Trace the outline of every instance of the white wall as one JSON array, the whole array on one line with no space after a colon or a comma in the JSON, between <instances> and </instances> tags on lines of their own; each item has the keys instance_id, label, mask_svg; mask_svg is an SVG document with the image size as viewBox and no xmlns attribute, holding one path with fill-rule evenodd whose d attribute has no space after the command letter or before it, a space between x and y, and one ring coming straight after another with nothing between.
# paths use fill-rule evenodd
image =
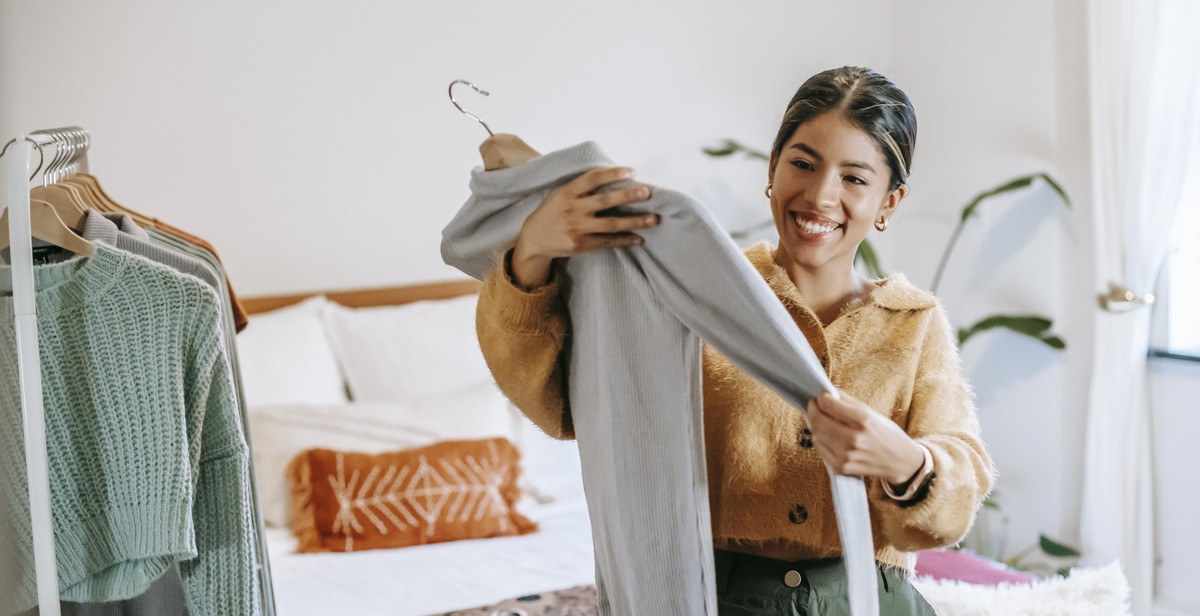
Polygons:
<instances>
[{"instance_id":1,"label":"white wall","mask_svg":"<svg viewBox=\"0 0 1200 616\"><path fill-rule=\"evenodd\" d=\"M1004 3L905 2L905 10L896 10L895 77L913 97L921 124L911 195L880 245L918 284L928 286L961 210L976 194L1018 175L1044 171L1058 178L1079 209L1087 209L1088 185L1086 127L1086 89L1082 2L1046 3L1032 0ZM999 470L996 497L1010 516L1004 555L1011 555L1036 541L1038 534L1077 541L1074 518L1077 514L1078 426L1085 407L1086 373L1075 368L1087 363L1090 332L1084 295L1073 295L1075 285L1065 281L1077 272L1067 265L1085 250L1074 238L1088 231L1047 187L1040 184L1029 190L985 202L965 229L938 290L953 323L962 328L995 313L1037 313L1051 317L1069 345L1064 353L1008 332L981 333L963 347L963 361L977 395L984 435Z\"/></svg>"},{"instance_id":2,"label":"white wall","mask_svg":"<svg viewBox=\"0 0 1200 616\"><path fill-rule=\"evenodd\" d=\"M637 167L642 177L707 196L734 194L758 212L739 214L739 205L722 210L726 216L765 217L765 168L703 159L698 149L728 135L769 145L785 105L800 81L817 70L846 62L889 68L888 2L865 0L839 5L766 1L712 4L622 1L591 5L556 2L409 2L347 1L162 3L145 0L81 3L16 0L0 4L0 132L79 123L93 134L92 169L117 201L205 237L218 247L243 295L395 284L462 276L440 263L440 230L467 196L467 180L485 131L451 107L445 89L453 78L472 79L494 94L486 99L462 88L462 101L500 132L515 132L544 152L591 138L602 143L616 160Z\"/></svg>"}]
</instances>

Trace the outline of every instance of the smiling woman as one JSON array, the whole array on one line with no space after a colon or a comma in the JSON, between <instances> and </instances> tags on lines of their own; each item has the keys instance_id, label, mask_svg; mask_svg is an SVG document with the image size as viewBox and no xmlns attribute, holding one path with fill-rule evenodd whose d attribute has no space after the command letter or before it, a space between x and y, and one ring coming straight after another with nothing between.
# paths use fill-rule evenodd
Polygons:
<instances>
[{"instance_id":1,"label":"smiling woman","mask_svg":"<svg viewBox=\"0 0 1200 616\"><path fill-rule=\"evenodd\" d=\"M847 584L826 463L838 473L866 478L879 575L879 606L886 615L933 614L933 610L908 582L918 550L955 544L963 537L992 482L993 466L982 440L970 389L963 376L952 330L936 299L899 276L869 281L852 268L856 249L873 227L882 232L906 193L916 131L915 114L907 96L883 76L864 68L845 67L818 73L803 84L789 103L771 155L767 193L780 237L778 248L759 243L744 253L787 310L817 355L841 398L824 394L809 403L807 421L783 399L706 344L703 357L704 434L719 610L724 615L813 614L849 613ZM645 202L654 190L632 182L606 192L598 188L633 176L629 168L597 168L559 186L527 217L513 247L497 260L481 292L478 307L479 343L499 386L530 420L555 438L572 439L576 425L564 386L572 363L563 359L571 323L553 263L588 251L641 246L645 229L673 224L672 219L651 214L618 218L596 215L608 207ZM698 300L712 289L692 288Z\"/></svg>"},{"instance_id":2,"label":"smiling woman","mask_svg":"<svg viewBox=\"0 0 1200 616\"><path fill-rule=\"evenodd\" d=\"M907 96L886 78L868 69L848 67L819 73L807 81L791 100L772 150L767 190L780 240L776 258L799 288L829 288L847 300L867 292L867 281L853 276L852 264L858 247L873 226L882 233L908 189L906 185L916 138L916 114ZM840 312L845 303L834 297L827 311L817 311L823 322Z\"/></svg>"}]
</instances>

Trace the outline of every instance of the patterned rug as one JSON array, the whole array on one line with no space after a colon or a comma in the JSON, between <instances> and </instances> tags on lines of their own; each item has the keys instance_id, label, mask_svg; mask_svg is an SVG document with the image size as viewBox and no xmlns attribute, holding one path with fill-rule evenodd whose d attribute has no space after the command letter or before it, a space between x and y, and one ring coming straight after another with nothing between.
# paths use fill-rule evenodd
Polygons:
<instances>
[{"instance_id":1,"label":"patterned rug","mask_svg":"<svg viewBox=\"0 0 1200 616\"><path fill-rule=\"evenodd\" d=\"M1094 569L1074 569L1068 577L1056 577L1032 582L976 585L953 580L917 579L914 584L941 616L1125 616L1129 614L1129 586L1118 564L1114 563L1106 567ZM448 613L440 616L597 616L597 593L594 584L521 597L486 607Z\"/></svg>"},{"instance_id":2,"label":"patterned rug","mask_svg":"<svg viewBox=\"0 0 1200 616\"><path fill-rule=\"evenodd\" d=\"M597 592L594 585L586 585L567 589L523 596L486 607L451 612L438 616L595 616L597 612Z\"/></svg>"}]
</instances>

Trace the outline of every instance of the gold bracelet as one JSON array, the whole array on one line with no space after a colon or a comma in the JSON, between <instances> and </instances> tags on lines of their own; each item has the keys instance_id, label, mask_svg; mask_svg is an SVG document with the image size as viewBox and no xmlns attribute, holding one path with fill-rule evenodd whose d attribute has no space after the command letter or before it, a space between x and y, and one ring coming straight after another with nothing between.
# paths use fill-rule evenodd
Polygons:
<instances>
[{"instance_id":1,"label":"gold bracelet","mask_svg":"<svg viewBox=\"0 0 1200 616\"><path fill-rule=\"evenodd\" d=\"M921 467L913 477L909 481L903 494L897 494L893 488L891 483L885 479L881 479L882 486L885 494L894 501L901 502L906 502L910 501L927 481L932 473L933 469L933 460L931 452L925 445L918 443L922 450L923 456L923 463Z\"/></svg>"}]
</instances>

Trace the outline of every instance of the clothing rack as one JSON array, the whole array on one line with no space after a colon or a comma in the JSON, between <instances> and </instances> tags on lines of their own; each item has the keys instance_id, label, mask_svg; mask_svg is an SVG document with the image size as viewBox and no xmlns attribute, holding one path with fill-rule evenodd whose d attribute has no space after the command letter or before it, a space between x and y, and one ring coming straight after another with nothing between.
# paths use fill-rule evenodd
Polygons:
<instances>
[{"instance_id":1,"label":"clothing rack","mask_svg":"<svg viewBox=\"0 0 1200 616\"><path fill-rule=\"evenodd\" d=\"M8 207L14 304L17 326L17 345L21 384L21 406L25 427L25 444L36 575L40 616L61 616L51 501L49 467L37 332L30 218L30 184L50 185L80 173L89 173L88 153L92 139L86 130L77 126L35 130L10 141L0 164L6 184L0 209ZM261 596L262 613L266 616L276 615L263 520L258 504L258 489L251 457L249 477L256 531L255 544L258 555L257 574ZM249 446L250 440L240 372L234 369L233 374L243 434ZM32 176L28 175L30 159L35 147L40 160Z\"/></svg>"},{"instance_id":2,"label":"clothing rack","mask_svg":"<svg viewBox=\"0 0 1200 616\"><path fill-rule=\"evenodd\" d=\"M13 140L15 147L8 155L5 174L12 266L15 331L21 387L20 396L25 437L24 441L36 578L41 616L59 616L60 612L55 546L51 506L50 480L37 331L30 216L29 179L26 175L30 156L29 143L39 144L35 140L22 135Z\"/></svg>"}]
</instances>

